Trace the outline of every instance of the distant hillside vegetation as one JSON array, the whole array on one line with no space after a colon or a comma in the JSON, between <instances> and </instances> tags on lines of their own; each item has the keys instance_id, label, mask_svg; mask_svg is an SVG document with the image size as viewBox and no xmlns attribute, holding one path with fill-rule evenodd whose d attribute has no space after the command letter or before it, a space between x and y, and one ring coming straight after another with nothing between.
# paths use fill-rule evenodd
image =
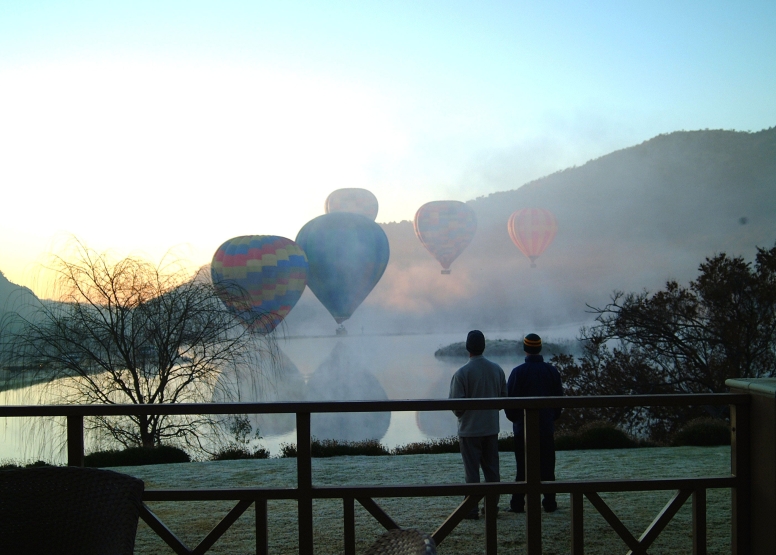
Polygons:
<instances>
[{"instance_id":1,"label":"distant hillside vegetation","mask_svg":"<svg viewBox=\"0 0 776 555\"><path fill-rule=\"evenodd\" d=\"M520 357L525 355L522 341L514 340L498 339L496 340L486 340L486 345L484 353L486 357ZM557 354L578 354L580 350L580 346L574 342L568 340L557 342L544 342L541 354L548 360L553 356ZM465 342L457 342L440 348L435 351L434 356L438 358L455 358L464 359L469 357Z\"/></svg>"},{"instance_id":2,"label":"distant hillside vegetation","mask_svg":"<svg viewBox=\"0 0 776 555\"><path fill-rule=\"evenodd\" d=\"M30 289L16 284L8 280L0 270L0 317L10 312L19 312L25 315L29 315L30 303L37 299Z\"/></svg>"}]
</instances>

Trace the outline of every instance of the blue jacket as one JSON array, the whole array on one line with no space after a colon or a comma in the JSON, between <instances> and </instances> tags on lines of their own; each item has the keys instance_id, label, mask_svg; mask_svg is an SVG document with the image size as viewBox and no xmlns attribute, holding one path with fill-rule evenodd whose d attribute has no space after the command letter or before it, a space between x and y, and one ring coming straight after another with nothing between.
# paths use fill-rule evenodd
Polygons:
<instances>
[{"instance_id":1,"label":"blue jacket","mask_svg":"<svg viewBox=\"0 0 776 555\"><path fill-rule=\"evenodd\" d=\"M542 355L527 355L524 363L513 369L508 380L507 387L508 397L564 396L564 393L559 372L554 366L544 362ZM562 408L542 409L540 413L540 434L554 434L554 421L560 416ZM513 422L513 429L515 436L522 436L524 432L524 411L520 409L506 409L505 413L508 419Z\"/></svg>"}]
</instances>

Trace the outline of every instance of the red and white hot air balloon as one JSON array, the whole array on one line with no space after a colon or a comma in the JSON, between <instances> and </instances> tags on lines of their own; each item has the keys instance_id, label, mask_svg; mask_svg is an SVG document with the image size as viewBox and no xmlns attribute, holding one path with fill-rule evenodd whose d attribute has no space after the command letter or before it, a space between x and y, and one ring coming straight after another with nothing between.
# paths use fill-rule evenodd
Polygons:
<instances>
[{"instance_id":1,"label":"red and white hot air balloon","mask_svg":"<svg viewBox=\"0 0 776 555\"><path fill-rule=\"evenodd\" d=\"M538 208L527 208L514 212L510 217L508 223L508 230L511 239L524 255L530 259L532 267L536 267L535 261L553 241L557 232L557 222L555 217L549 210Z\"/></svg>"}]
</instances>

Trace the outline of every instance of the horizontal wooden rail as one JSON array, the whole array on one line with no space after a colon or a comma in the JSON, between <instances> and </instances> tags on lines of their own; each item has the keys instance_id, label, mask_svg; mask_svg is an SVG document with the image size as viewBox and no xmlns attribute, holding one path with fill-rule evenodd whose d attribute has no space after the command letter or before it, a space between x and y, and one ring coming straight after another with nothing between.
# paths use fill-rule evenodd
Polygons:
<instances>
[{"instance_id":1,"label":"horizontal wooden rail","mask_svg":"<svg viewBox=\"0 0 776 555\"><path fill-rule=\"evenodd\" d=\"M332 486L312 487L312 498L317 499L423 497L433 497L525 493L529 490L525 482L500 482L496 483L458 484L424 484L418 485L406 484L386 486ZM618 492L732 488L737 486L737 478L733 476L716 477L604 480L541 482L541 491L551 493ZM253 488L149 489L144 492L143 499L148 502L163 501L213 501L266 499L271 500L299 499L297 488L284 488Z\"/></svg>"},{"instance_id":2,"label":"horizontal wooden rail","mask_svg":"<svg viewBox=\"0 0 776 555\"><path fill-rule=\"evenodd\" d=\"M631 395L500 398L480 399L431 399L358 401L249 403L206 403L156 404L14 405L0 406L0 417L81 416L132 415L155 414L166 415L227 414L311 413L386 412L417 411L446 411L456 409L523 409L629 407L652 406L696 406L749 405L750 399L748 394L711 393L699 394Z\"/></svg>"}]
</instances>

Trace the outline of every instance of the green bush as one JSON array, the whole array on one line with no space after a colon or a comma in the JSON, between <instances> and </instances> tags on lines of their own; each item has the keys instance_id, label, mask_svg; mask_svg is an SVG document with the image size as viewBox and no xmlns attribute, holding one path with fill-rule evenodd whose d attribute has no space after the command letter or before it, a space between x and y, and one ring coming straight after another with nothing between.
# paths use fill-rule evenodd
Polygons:
<instances>
[{"instance_id":1,"label":"green bush","mask_svg":"<svg viewBox=\"0 0 776 555\"><path fill-rule=\"evenodd\" d=\"M162 464L190 462L190 456L180 448L163 445L151 448L136 447L123 450L111 450L95 452L84 457L84 465L88 467L138 466L143 465Z\"/></svg>"},{"instance_id":2,"label":"green bush","mask_svg":"<svg viewBox=\"0 0 776 555\"><path fill-rule=\"evenodd\" d=\"M211 457L211 460L216 461L232 460L255 459L268 459L270 454L268 450L263 447L258 447L252 452L247 449L247 447L239 445L231 445L220 450Z\"/></svg>"},{"instance_id":3,"label":"green bush","mask_svg":"<svg viewBox=\"0 0 776 555\"><path fill-rule=\"evenodd\" d=\"M340 456L380 456L391 455L390 451L377 440L373 439L358 441L342 441L329 439L321 440L312 437L311 444L311 455L315 458L322 458ZM295 458L297 455L297 449L296 444L290 444L282 443L280 446L280 458Z\"/></svg>"},{"instance_id":4,"label":"green bush","mask_svg":"<svg viewBox=\"0 0 776 555\"><path fill-rule=\"evenodd\" d=\"M671 439L672 446L713 446L730 445L731 438L730 427L726 421L707 417L700 417L692 420L674 434Z\"/></svg>"},{"instance_id":5,"label":"green bush","mask_svg":"<svg viewBox=\"0 0 776 555\"><path fill-rule=\"evenodd\" d=\"M417 442L404 445L398 446L391 451L394 455L436 454L445 453L460 453L459 441L457 436L453 436L445 438L432 439L422 442Z\"/></svg>"},{"instance_id":6,"label":"green bush","mask_svg":"<svg viewBox=\"0 0 776 555\"><path fill-rule=\"evenodd\" d=\"M558 434L555 439L556 450L602 449L617 449L639 447L639 442L632 438L625 432L609 422L603 421L597 421L586 424L574 433L566 434Z\"/></svg>"}]
</instances>

